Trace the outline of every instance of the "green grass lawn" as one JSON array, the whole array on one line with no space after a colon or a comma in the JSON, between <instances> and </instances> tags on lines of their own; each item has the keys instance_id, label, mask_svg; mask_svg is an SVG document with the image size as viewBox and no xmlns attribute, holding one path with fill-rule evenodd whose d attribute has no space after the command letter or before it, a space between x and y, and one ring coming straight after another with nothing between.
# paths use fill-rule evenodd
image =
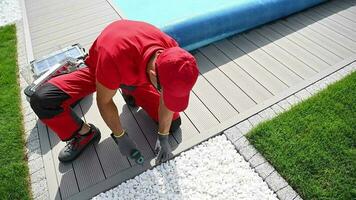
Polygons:
<instances>
[{"instance_id":1,"label":"green grass lawn","mask_svg":"<svg viewBox=\"0 0 356 200\"><path fill-rule=\"evenodd\" d=\"M29 188L28 168L25 153L23 133L22 118L20 106L19 86L17 80L18 76L17 63L16 38L16 29L14 25L10 25L8 26L0 27L0 199L9 199L13 200L18 199L31 199Z\"/></svg>"},{"instance_id":2,"label":"green grass lawn","mask_svg":"<svg viewBox=\"0 0 356 200\"><path fill-rule=\"evenodd\" d=\"M355 147L356 143L356 72L355 72L309 99L297 105L290 110L278 116L274 119L260 125L251 131L247 136L251 142L271 163L276 169L302 197L304 199L356 199L356 151Z\"/></svg>"}]
</instances>

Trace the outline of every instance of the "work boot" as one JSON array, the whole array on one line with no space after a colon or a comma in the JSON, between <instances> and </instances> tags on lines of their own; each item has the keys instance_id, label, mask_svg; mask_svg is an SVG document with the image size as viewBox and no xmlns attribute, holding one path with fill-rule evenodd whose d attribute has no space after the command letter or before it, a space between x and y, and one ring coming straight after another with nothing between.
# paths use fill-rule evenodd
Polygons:
<instances>
[{"instance_id":1,"label":"work boot","mask_svg":"<svg viewBox=\"0 0 356 200\"><path fill-rule=\"evenodd\" d=\"M72 139L68 141L66 145L60 152L58 156L58 159L62 162L68 162L72 161L82 153L85 148L95 141L99 141L101 137L101 134L99 129L92 124L89 124L90 128L89 132L84 135L76 134Z\"/></svg>"},{"instance_id":2,"label":"work boot","mask_svg":"<svg viewBox=\"0 0 356 200\"><path fill-rule=\"evenodd\" d=\"M136 105L134 97L130 95L128 95L124 93L122 93L122 95L124 99L124 100L128 106L129 105L131 107L137 107L137 105Z\"/></svg>"}]
</instances>

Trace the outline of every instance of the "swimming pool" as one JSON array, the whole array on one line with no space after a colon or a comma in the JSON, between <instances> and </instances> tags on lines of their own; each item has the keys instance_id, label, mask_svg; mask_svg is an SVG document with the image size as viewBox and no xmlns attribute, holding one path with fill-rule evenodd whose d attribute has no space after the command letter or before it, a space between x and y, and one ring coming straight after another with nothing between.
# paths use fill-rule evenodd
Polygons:
<instances>
[{"instance_id":1,"label":"swimming pool","mask_svg":"<svg viewBox=\"0 0 356 200\"><path fill-rule=\"evenodd\" d=\"M296 1L292 0L240 0L236 1L230 0L173 0L169 1L159 0L112 0L125 19L144 21L152 24L158 27L165 32L175 38L182 47L188 50L193 50L210 43L268 22L288 15L320 3L326 0L300 0Z\"/></svg>"}]
</instances>

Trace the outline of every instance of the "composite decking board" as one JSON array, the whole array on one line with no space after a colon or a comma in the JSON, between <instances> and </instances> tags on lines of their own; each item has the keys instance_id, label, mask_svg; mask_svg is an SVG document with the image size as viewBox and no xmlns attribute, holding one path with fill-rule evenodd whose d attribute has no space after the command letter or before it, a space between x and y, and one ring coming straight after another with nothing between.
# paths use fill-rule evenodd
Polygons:
<instances>
[{"instance_id":1,"label":"composite decking board","mask_svg":"<svg viewBox=\"0 0 356 200\"><path fill-rule=\"evenodd\" d=\"M347 5L356 6L356 1L354 0L340 0Z\"/></svg>"},{"instance_id":2,"label":"composite decking board","mask_svg":"<svg viewBox=\"0 0 356 200\"><path fill-rule=\"evenodd\" d=\"M303 48L297 45L292 42L287 38L284 38L283 36L266 26L265 26L258 29L257 29L260 34L272 41L277 45L286 51L298 58L305 63L308 67L317 72L324 69L330 65L321 59L315 56Z\"/></svg>"},{"instance_id":3,"label":"composite decking board","mask_svg":"<svg viewBox=\"0 0 356 200\"><path fill-rule=\"evenodd\" d=\"M37 128L39 135L40 144L45 171L45 176L48 177L54 177L52 178L46 178L49 194L50 199L60 200L61 196L59 188L59 184L58 180L57 175L56 176L58 170L55 166L54 158L52 153L50 141L48 136L48 132L46 126L39 120L37 123Z\"/></svg>"},{"instance_id":4,"label":"composite decking board","mask_svg":"<svg viewBox=\"0 0 356 200\"><path fill-rule=\"evenodd\" d=\"M78 10L82 9L84 10L90 7L99 6L97 5L98 1L89 1L83 8L82 2L78 1L74 2L73 0L71 7L65 4L60 4L56 6L51 6L45 9L41 8L37 9L33 9L29 8L28 11L29 14L34 21L32 22L37 23L41 21L51 21L55 19L62 14L72 13L78 13ZM61 2L65 3L65 0Z\"/></svg>"},{"instance_id":5,"label":"composite decking board","mask_svg":"<svg viewBox=\"0 0 356 200\"><path fill-rule=\"evenodd\" d=\"M52 17L56 15L55 11L64 12L78 12L79 9L86 9L90 7L97 6L98 2L99 3L103 1L93 0L94 1L76 0L58 1L48 0L50 1L40 2L36 1L36 5L43 5L47 2L51 5L45 6L34 6L35 3L31 2L29 9L28 7L28 12L33 15L39 17L43 14L47 14ZM34 0L29 0L32 1Z\"/></svg>"},{"instance_id":6,"label":"composite decking board","mask_svg":"<svg viewBox=\"0 0 356 200\"><path fill-rule=\"evenodd\" d=\"M270 92L273 94L275 94L288 87L285 83L284 83L277 77L267 69L263 66L262 66L250 57L244 52L240 49L238 47L239 45L235 43L236 47L234 52L230 52L229 58L230 56L232 57L234 62L240 66L245 71L251 76L253 77Z\"/></svg>"},{"instance_id":7,"label":"composite decking board","mask_svg":"<svg viewBox=\"0 0 356 200\"><path fill-rule=\"evenodd\" d=\"M35 34L46 31L49 32L55 30L66 30L70 32L70 28L64 29L66 28L59 28L62 26L70 26L68 27L81 25L80 21L87 20L86 23L92 22L91 21L91 19L94 18L98 20L104 20L109 17L113 16L117 16L109 12L105 9L101 9L94 13L87 13L86 15L70 16L66 16L67 21L63 21L59 19L49 22L40 22L39 26L36 26L36 24L33 24L30 28L31 34L37 35ZM101 14L102 17L98 17L98 14Z\"/></svg>"},{"instance_id":8,"label":"composite decking board","mask_svg":"<svg viewBox=\"0 0 356 200\"><path fill-rule=\"evenodd\" d=\"M83 47L89 50L90 45L92 44L100 33L99 29L98 31L86 34L81 37L65 41L61 41L59 44L52 44L48 46L46 47L48 48L37 49L39 50L35 51L35 56L38 57L39 57L57 50L59 50L62 48L70 46L76 43L83 44Z\"/></svg>"},{"instance_id":9,"label":"composite decking board","mask_svg":"<svg viewBox=\"0 0 356 200\"><path fill-rule=\"evenodd\" d=\"M63 5L70 6L74 3L79 1L75 0L61 1L47 0L25 0L28 1L32 1L30 3L29 9L33 10L37 10L48 9L51 7L61 6Z\"/></svg>"},{"instance_id":10,"label":"composite decking board","mask_svg":"<svg viewBox=\"0 0 356 200\"><path fill-rule=\"evenodd\" d=\"M76 178L79 188L80 191L105 179L105 177L98 155L95 150L94 144L90 144L83 153L72 162ZM82 120L85 120L84 117L82 110L80 106L76 106L73 110Z\"/></svg>"},{"instance_id":11,"label":"composite decking board","mask_svg":"<svg viewBox=\"0 0 356 200\"><path fill-rule=\"evenodd\" d=\"M213 44L218 48L215 52L215 56L211 57L211 61L225 74L250 97L257 103L261 102L268 98L272 96L272 93L267 90L261 83L249 74L240 66L233 59L245 55L241 51L237 49L237 47L227 40L221 40Z\"/></svg>"},{"instance_id":12,"label":"composite decking board","mask_svg":"<svg viewBox=\"0 0 356 200\"><path fill-rule=\"evenodd\" d=\"M307 50L313 54L321 59L322 59L330 65L332 65L342 60L342 58L329 51L329 50L321 46L310 39L301 34L297 31L292 30L291 28L278 21L279 22L271 24L268 26L274 30L274 31L278 32L298 45L305 48Z\"/></svg>"},{"instance_id":13,"label":"composite decking board","mask_svg":"<svg viewBox=\"0 0 356 200\"><path fill-rule=\"evenodd\" d=\"M342 23L341 19L339 23L336 15L324 16L326 15L317 11L319 10L315 9L313 11L309 11L305 13L304 14L309 17L316 21L318 21L326 26L331 29L332 29L342 35L343 35L353 41L355 41L356 39L356 35L355 30L356 32L356 27L351 26L347 24Z\"/></svg>"},{"instance_id":14,"label":"composite decking board","mask_svg":"<svg viewBox=\"0 0 356 200\"><path fill-rule=\"evenodd\" d=\"M356 12L356 8L355 5L349 2L350 3L346 3L343 1L339 1L335 4L339 7L345 9L350 12L353 13L355 13Z\"/></svg>"},{"instance_id":15,"label":"composite decking board","mask_svg":"<svg viewBox=\"0 0 356 200\"><path fill-rule=\"evenodd\" d=\"M98 20L93 20L92 23L88 24L82 24L79 26L71 28L71 33L62 29L56 29L60 31L51 34L51 38L45 37L36 37L38 38L32 40L33 45L39 47L46 46L51 44L55 44L60 42L72 40L72 38L76 38L81 37L87 35L84 33L96 32L105 28L105 26L115 20L115 17L109 17L104 20L100 19ZM37 34L32 34L35 35Z\"/></svg>"},{"instance_id":16,"label":"composite decking board","mask_svg":"<svg viewBox=\"0 0 356 200\"><path fill-rule=\"evenodd\" d=\"M287 66L301 77L305 79L312 76L312 75L316 73L316 71L308 66L298 58L291 54L290 52L283 49L271 42L256 31L257 32L250 32L242 35L251 42L258 46L266 52Z\"/></svg>"},{"instance_id":17,"label":"composite decking board","mask_svg":"<svg viewBox=\"0 0 356 200\"><path fill-rule=\"evenodd\" d=\"M65 144L64 142L61 142L57 135L50 129L48 127L48 133L50 141L52 148L52 155L56 173L56 177L47 177L50 178L56 178L58 179L60 194L61 192L61 198L64 199L68 198L70 196L79 192L79 187L76 178L72 163L65 163L67 164L61 163L58 159L58 155L61 149L64 148Z\"/></svg>"},{"instance_id":18,"label":"composite decking board","mask_svg":"<svg viewBox=\"0 0 356 200\"><path fill-rule=\"evenodd\" d=\"M106 4L102 4L97 3L96 5L92 5L87 8L81 8L80 12L69 11L63 10L58 9L60 10L53 11L45 10L44 13L39 16L34 16L34 12L33 14L29 13L28 17L30 25L34 29L41 29L47 26L52 25L57 22L62 22L62 23L66 20L74 20L77 18L81 18L81 17L95 13L98 9L99 11L103 10L107 10L112 9Z\"/></svg>"},{"instance_id":19,"label":"composite decking board","mask_svg":"<svg viewBox=\"0 0 356 200\"><path fill-rule=\"evenodd\" d=\"M356 42L355 42L335 31L328 28L324 25L319 22L315 21L314 21L311 19L302 14L299 14L291 17L294 18L298 20L299 22L304 24L320 34L322 34L327 37L331 40L333 40L347 49L352 52L355 53L356 46Z\"/></svg>"},{"instance_id":20,"label":"composite decking board","mask_svg":"<svg viewBox=\"0 0 356 200\"><path fill-rule=\"evenodd\" d=\"M88 123L92 123L100 129L101 135L101 139L98 145L95 146L105 175L107 178L118 172L131 166L129 162L126 157L122 156L117 146L114 142L110 137L111 132L104 121L100 116L100 113L97 107L95 97L95 93L92 95L90 95L82 100L80 104L83 110L84 116Z\"/></svg>"},{"instance_id":21,"label":"composite decking board","mask_svg":"<svg viewBox=\"0 0 356 200\"><path fill-rule=\"evenodd\" d=\"M205 106L198 98L193 92L190 95L189 104L188 108L185 111L185 113L190 120L198 130L201 134L204 130L206 130L210 128L219 124L219 122L214 116Z\"/></svg>"},{"instance_id":22,"label":"composite decking board","mask_svg":"<svg viewBox=\"0 0 356 200\"><path fill-rule=\"evenodd\" d=\"M195 55L200 71L205 78L225 97L238 112L241 112L252 106L256 105L254 101L249 97L236 85L211 62L208 58L214 54L216 47L210 45L200 49L201 53L196 53Z\"/></svg>"},{"instance_id":23,"label":"composite decking board","mask_svg":"<svg viewBox=\"0 0 356 200\"><path fill-rule=\"evenodd\" d=\"M152 150L154 150L158 135L158 126L152 118L141 108L130 108L134 117L144 134ZM173 135L171 134L169 137L169 142L173 148L176 148L178 144Z\"/></svg>"},{"instance_id":24,"label":"composite decking board","mask_svg":"<svg viewBox=\"0 0 356 200\"><path fill-rule=\"evenodd\" d=\"M225 120L229 118L238 113L231 105L213 86L201 75L199 75L197 80L193 88L193 91L204 104L214 115L220 122Z\"/></svg>"},{"instance_id":25,"label":"composite decking board","mask_svg":"<svg viewBox=\"0 0 356 200\"><path fill-rule=\"evenodd\" d=\"M76 27L73 27L78 25L78 22L81 26L79 30L90 25L94 22L98 21L102 21L104 20L99 17L107 18L111 18L115 19L116 18L112 17L112 13L102 12L103 13L98 13L96 12L95 14L91 15L86 18L80 18L75 20L77 21L71 21L67 23L64 23L56 24L56 26L50 29L41 29L37 31L32 31L31 37L33 40L37 40L39 38L43 37L47 37L48 35L57 34L64 34L68 32L68 31Z\"/></svg>"},{"instance_id":26,"label":"composite decking board","mask_svg":"<svg viewBox=\"0 0 356 200\"><path fill-rule=\"evenodd\" d=\"M50 47L58 45L58 43L64 43L69 41L73 41L74 38L78 38L77 39L85 37L90 34L93 33L97 33L100 31L98 30L103 30L107 24L111 22L111 20L110 20L87 29L88 30L83 30L76 32L69 33L65 35L62 37L47 41L48 42L42 43L33 43L33 46L39 51L44 50Z\"/></svg>"},{"instance_id":27,"label":"composite decking board","mask_svg":"<svg viewBox=\"0 0 356 200\"><path fill-rule=\"evenodd\" d=\"M235 37L234 40L239 44L239 48L245 52L248 52L248 55L257 62L261 65L262 65L269 69L272 73L279 77L283 82L289 86L290 86L302 80L304 80L299 75L282 63L278 61L278 60L271 56L263 50L259 48L254 44L249 41L244 37Z\"/></svg>"},{"instance_id":28,"label":"composite decking board","mask_svg":"<svg viewBox=\"0 0 356 200\"><path fill-rule=\"evenodd\" d=\"M316 7L315 10L316 13L325 17L328 17L336 23L337 23L351 30L352 30L356 31L356 23L338 14L339 13L332 12L321 7Z\"/></svg>"},{"instance_id":29,"label":"composite decking board","mask_svg":"<svg viewBox=\"0 0 356 200\"><path fill-rule=\"evenodd\" d=\"M353 53L349 51L335 42L316 32L307 27L295 20L288 18L286 19L281 21L283 24L298 32L311 40L312 40L317 43L321 46L338 56L344 59L345 59L353 55Z\"/></svg>"},{"instance_id":30,"label":"composite decking board","mask_svg":"<svg viewBox=\"0 0 356 200\"><path fill-rule=\"evenodd\" d=\"M195 125L192 122L187 116L184 111L181 114L180 112L180 116L181 118L182 124L179 131L180 131L180 137L176 136L175 138L177 139L178 143L182 143L181 142L186 140L199 134L199 132Z\"/></svg>"},{"instance_id":31,"label":"composite decking board","mask_svg":"<svg viewBox=\"0 0 356 200\"><path fill-rule=\"evenodd\" d=\"M60 140L56 133L51 130L51 129L47 127L47 130L51 145L52 150L53 162L54 162L57 179L59 183L59 189L61 194L61 198L64 199L80 191L80 187L78 184L78 178L75 172L74 166L73 163L63 163L58 160L58 155L62 148L64 148L66 144ZM79 107L77 106L73 109L75 113L76 113L81 117L82 115Z\"/></svg>"},{"instance_id":32,"label":"composite decking board","mask_svg":"<svg viewBox=\"0 0 356 200\"><path fill-rule=\"evenodd\" d=\"M100 31L96 31L98 32L94 32L79 38L75 38L75 39L62 42L60 44L56 45L49 46L47 49L43 49L35 52L35 58L39 58L50 53L72 45L76 43L78 43L82 45L86 50L87 53L89 49L92 44L100 33Z\"/></svg>"},{"instance_id":33,"label":"composite decking board","mask_svg":"<svg viewBox=\"0 0 356 200\"><path fill-rule=\"evenodd\" d=\"M86 149L81 155L73 161L73 166L77 180L80 191L81 191L92 185L96 184L101 181L105 179L105 176L103 171L97 154L95 150L93 145L89 145Z\"/></svg>"},{"instance_id":34,"label":"composite decking board","mask_svg":"<svg viewBox=\"0 0 356 200\"><path fill-rule=\"evenodd\" d=\"M326 17L322 15L321 15L315 11L308 11L302 14L310 18L315 21L317 21L322 24L336 32L342 35L355 42L356 38L356 35L355 30L350 29L349 27L336 22L333 20L333 16Z\"/></svg>"},{"instance_id":35,"label":"composite decking board","mask_svg":"<svg viewBox=\"0 0 356 200\"><path fill-rule=\"evenodd\" d=\"M125 130L129 133L130 137L137 144L137 148L141 151L146 160L150 160L154 158L154 149L150 146L146 137L145 137L143 132L138 125L131 112L129 108L124 101L123 96L119 93L115 96L114 101L118 109L120 117L120 121ZM131 166L136 164L133 159L129 159ZM142 127L143 129L146 127ZM117 146L114 147L117 148Z\"/></svg>"},{"instance_id":36,"label":"composite decking board","mask_svg":"<svg viewBox=\"0 0 356 200\"><path fill-rule=\"evenodd\" d=\"M351 21L356 22L356 18L355 14L346 10L342 8L339 8L334 5L333 5L335 1L333 1L327 4L327 5L325 4L321 5L321 7L332 12L334 12Z\"/></svg>"}]
</instances>

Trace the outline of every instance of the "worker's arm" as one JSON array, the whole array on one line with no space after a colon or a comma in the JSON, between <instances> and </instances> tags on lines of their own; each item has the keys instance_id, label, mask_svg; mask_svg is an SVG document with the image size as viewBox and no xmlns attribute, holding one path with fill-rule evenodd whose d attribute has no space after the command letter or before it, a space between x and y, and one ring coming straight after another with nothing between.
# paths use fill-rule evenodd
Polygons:
<instances>
[{"instance_id":1,"label":"worker's arm","mask_svg":"<svg viewBox=\"0 0 356 200\"><path fill-rule=\"evenodd\" d=\"M163 162L167 160L171 157L172 157L172 150L169 141L169 132L174 112L170 111L164 104L162 96L160 97L159 114L159 124L158 135L155 148L155 151L157 155L156 164Z\"/></svg>"},{"instance_id":2,"label":"worker's arm","mask_svg":"<svg viewBox=\"0 0 356 200\"><path fill-rule=\"evenodd\" d=\"M159 112L158 110L159 116L159 125L158 132L161 133L165 134L169 134L169 132L173 116L174 112L168 109L165 105L163 101L163 98L161 94L159 106Z\"/></svg>"},{"instance_id":3,"label":"worker's arm","mask_svg":"<svg viewBox=\"0 0 356 200\"><path fill-rule=\"evenodd\" d=\"M97 91L97 99L96 97L98 107L101 115L107 126L111 129L112 133L111 135L115 142L119 147L120 152L125 156L131 156L132 152L137 149L136 145L129 136L122 128L117 108L113 100L114 95L116 94L116 90L112 90L107 88L98 82L96 83Z\"/></svg>"},{"instance_id":4,"label":"worker's arm","mask_svg":"<svg viewBox=\"0 0 356 200\"><path fill-rule=\"evenodd\" d=\"M112 90L104 86L100 83L97 81L96 83L97 95L96 99L98 107L98 108L103 119L107 125L115 135L118 135L123 132L123 129L121 125L117 108L114 102L113 103L113 98L116 93L116 90Z\"/></svg>"}]
</instances>

